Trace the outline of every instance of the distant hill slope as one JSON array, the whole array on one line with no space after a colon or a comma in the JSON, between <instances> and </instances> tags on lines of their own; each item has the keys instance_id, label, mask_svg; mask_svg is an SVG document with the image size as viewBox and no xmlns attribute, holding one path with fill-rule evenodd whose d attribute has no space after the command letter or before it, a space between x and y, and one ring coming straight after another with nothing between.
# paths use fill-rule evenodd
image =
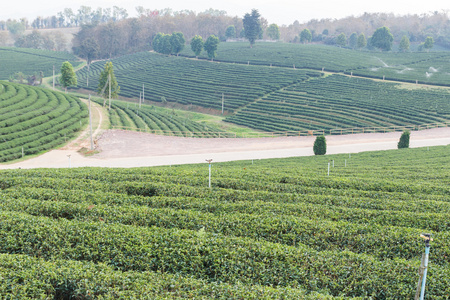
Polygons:
<instances>
[{"instance_id":1,"label":"distant hill slope","mask_svg":"<svg viewBox=\"0 0 450 300\"><path fill-rule=\"evenodd\" d=\"M87 116L87 107L76 98L62 93L40 88L0 81L0 134L1 138L0 147L0 162L8 161L22 157L22 155L29 155L53 148L62 144L69 139L83 126L83 122Z\"/></svg>"},{"instance_id":2,"label":"distant hill slope","mask_svg":"<svg viewBox=\"0 0 450 300\"><path fill-rule=\"evenodd\" d=\"M404 81L426 83L444 85L450 85L450 51L436 52L409 52L405 53L393 52L358 51L330 46L310 44L274 43L258 43L251 49L248 43L240 42L219 43L216 61L254 65L275 66L303 68L328 71L329 72L343 72L378 78L383 78ZM190 57L194 57L193 52L187 46L181 54ZM205 51L199 58L207 59Z\"/></svg>"},{"instance_id":3,"label":"distant hill slope","mask_svg":"<svg viewBox=\"0 0 450 300\"><path fill-rule=\"evenodd\" d=\"M75 67L82 63L74 55L67 52L63 52L43 50L23 48L0 47L0 80L8 80L10 76L17 72L21 72L26 75L32 75L36 73L43 72L45 77L53 75L53 66L55 66L55 72L59 73L61 66L64 61L69 61Z\"/></svg>"}]
</instances>

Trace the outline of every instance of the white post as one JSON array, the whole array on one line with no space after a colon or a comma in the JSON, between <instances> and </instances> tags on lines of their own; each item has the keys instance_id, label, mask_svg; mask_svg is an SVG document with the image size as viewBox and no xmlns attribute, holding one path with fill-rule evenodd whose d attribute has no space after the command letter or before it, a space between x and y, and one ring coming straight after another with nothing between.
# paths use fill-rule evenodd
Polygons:
<instances>
[{"instance_id":1,"label":"white post","mask_svg":"<svg viewBox=\"0 0 450 300\"><path fill-rule=\"evenodd\" d=\"M222 93L222 116L224 113L224 93Z\"/></svg>"},{"instance_id":2,"label":"white post","mask_svg":"<svg viewBox=\"0 0 450 300\"><path fill-rule=\"evenodd\" d=\"M328 162L328 169L327 176L329 176L330 172L330 162Z\"/></svg>"},{"instance_id":3,"label":"white post","mask_svg":"<svg viewBox=\"0 0 450 300\"><path fill-rule=\"evenodd\" d=\"M351 153L349 153L349 158L351 158Z\"/></svg>"},{"instance_id":4,"label":"white post","mask_svg":"<svg viewBox=\"0 0 450 300\"><path fill-rule=\"evenodd\" d=\"M90 68L90 64L88 64L88 69L87 74L86 78L87 76L86 80L87 78L87 84L86 84L88 88L89 84L89 76Z\"/></svg>"},{"instance_id":5,"label":"white post","mask_svg":"<svg viewBox=\"0 0 450 300\"><path fill-rule=\"evenodd\" d=\"M111 75L110 73L108 78L109 84L109 111L111 108Z\"/></svg>"},{"instance_id":6,"label":"white post","mask_svg":"<svg viewBox=\"0 0 450 300\"><path fill-rule=\"evenodd\" d=\"M91 96L89 93L89 118L90 134L90 146L91 144L90 150L93 150L94 148L93 144L92 127L92 123L91 106Z\"/></svg>"},{"instance_id":7,"label":"white post","mask_svg":"<svg viewBox=\"0 0 450 300\"><path fill-rule=\"evenodd\" d=\"M53 90L55 90L55 67L53 64Z\"/></svg>"},{"instance_id":8,"label":"white post","mask_svg":"<svg viewBox=\"0 0 450 300\"><path fill-rule=\"evenodd\" d=\"M211 188L211 165L212 159L206 159L206 160L209 164L209 188Z\"/></svg>"},{"instance_id":9,"label":"white post","mask_svg":"<svg viewBox=\"0 0 450 300\"><path fill-rule=\"evenodd\" d=\"M383 82L385 79L385 75L383 75Z\"/></svg>"},{"instance_id":10,"label":"white post","mask_svg":"<svg viewBox=\"0 0 450 300\"><path fill-rule=\"evenodd\" d=\"M345 167L347 167L347 159L345 159Z\"/></svg>"},{"instance_id":11,"label":"white post","mask_svg":"<svg viewBox=\"0 0 450 300\"><path fill-rule=\"evenodd\" d=\"M144 94L145 96L145 88L143 83L142 97L142 103L144 103L145 98Z\"/></svg>"},{"instance_id":12,"label":"white post","mask_svg":"<svg viewBox=\"0 0 450 300\"><path fill-rule=\"evenodd\" d=\"M67 155L67 156L69 159L69 168L71 168L71 155Z\"/></svg>"},{"instance_id":13,"label":"white post","mask_svg":"<svg viewBox=\"0 0 450 300\"><path fill-rule=\"evenodd\" d=\"M24 148L22 146L22 159L24 156Z\"/></svg>"},{"instance_id":14,"label":"white post","mask_svg":"<svg viewBox=\"0 0 450 300\"><path fill-rule=\"evenodd\" d=\"M139 110L141 107L142 95L142 91L139 96Z\"/></svg>"}]
</instances>

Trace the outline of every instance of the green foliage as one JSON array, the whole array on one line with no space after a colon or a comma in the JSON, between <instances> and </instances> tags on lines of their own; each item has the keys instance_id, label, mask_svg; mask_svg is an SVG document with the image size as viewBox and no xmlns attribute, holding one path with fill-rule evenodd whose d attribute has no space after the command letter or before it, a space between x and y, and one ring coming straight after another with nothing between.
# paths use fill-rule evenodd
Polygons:
<instances>
[{"instance_id":1,"label":"green foliage","mask_svg":"<svg viewBox=\"0 0 450 300\"><path fill-rule=\"evenodd\" d=\"M356 32L353 32L350 36L348 40L348 44L350 48L355 49L357 47L358 43L358 34L357 36Z\"/></svg>"},{"instance_id":2,"label":"green foliage","mask_svg":"<svg viewBox=\"0 0 450 300\"><path fill-rule=\"evenodd\" d=\"M279 28L277 24L272 24L266 29L266 33L269 38L273 40L279 40L280 38L280 32Z\"/></svg>"},{"instance_id":3,"label":"green foliage","mask_svg":"<svg viewBox=\"0 0 450 300\"><path fill-rule=\"evenodd\" d=\"M427 280L427 295L437 299L446 299L450 289L448 258L450 254L449 239L450 188L448 171L441 167L450 164L449 146L403 151L384 151L330 156L302 157L283 159L216 163L214 169L212 188L208 188L207 165L185 165L166 167L127 169L99 168L10 170L1 172L0 183L0 266L2 277L0 292L1 298L137 298L166 299L173 298L262 299L348 299L352 297L380 299L394 298L409 299L414 297L423 244L418 234L429 231L434 238ZM332 158L336 163L326 177L326 164Z\"/></svg>"},{"instance_id":4,"label":"green foliage","mask_svg":"<svg viewBox=\"0 0 450 300\"><path fill-rule=\"evenodd\" d=\"M357 43L357 47L360 49L366 47L367 43L366 37L365 37L364 33L361 33L358 37Z\"/></svg>"},{"instance_id":5,"label":"green foliage","mask_svg":"<svg viewBox=\"0 0 450 300\"><path fill-rule=\"evenodd\" d=\"M3 162L14 160L22 157L22 147L24 156L35 154L53 148L62 144L67 140L71 138L81 129L82 125L80 121L84 122L87 115L87 107L77 98L73 97L46 89L5 82L0 82L0 134L3 140L0 144L0 161Z\"/></svg>"},{"instance_id":6,"label":"green foliage","mask_svg":"<svg viewBox=\"0 0 450 300\"><path fill-rule=\"evenodd\" d=\"M313 147L313 151L315 155L325 155L326 153L327 146L326 145L326 140L325 136L319 136L317 137L316 138Z\"/></svg>"},{"instance_id":7,"label":"green foliage","mask_svg":"<svg viewBox=\"0 0 450 300\"><path fill-rule=\"evenodd\" d=\"M25 48L18 48L0 47L0 79L6 80L13 74L17 72L21 72L24 74L31 74L43 72L45 77L52 75L54 65L56 73L61 67L63 62L68 61L75 67L81 63L74 55L66 52L51 51Z\"/></svg>"},{"instance_id":8,"label":"green foliage","mask_svg":"<svg viewBox=\"0 0 450 300\"><path fill-rule=\"evenodd\" d=\"M198 35L197 35L193 37L190 44L191 44L191 49L195 54L195 55L197 58L200 54L202 52L204 43L202 37Z\"/></svg>"},{"instance_id":9,"label":"green foliage","mask_svg":"<svg viewBox=\"0 0 450 300\"><path fill-rule=\"evenodd\" d=\"M61 75L59 79L60 84L67 92L67 87L73 86L77 86L77 77L73 68L73 67L70 62L67 61L62 64L61 69Z\"/></svg>"},{"instance_id":10,"label":"green foliage","mask_svg":"<svg viewBox=\"0 0 450 300\"><path fill-rule=\"evenodd\" d=\"M429 36L428 36L425 41L423 45L424 49L428 50L427 51L433 47L434 45L434 41L433 37Z\"/></svg>"},{"instance_id":11,"label":"green foliage","mask_svg":"<svg viewBox=\"0 0 450 300\"><path fill-rule=\"evenodd\" d=\"M338 35L336 39L336 44L341 47L345 47L347 43L347 39L345 33L342 33Z\"/></svg>"},{"instance_id":12,"label":"green foliage","mask_svg":"<svg viewBox=\"0 0 450 300\"><path fill-rule=\"evenodd\" d=\"M213 35L210 35L204 44L204 48L207 53L209 58L212 59L216 57L216 53L219 43L219 38Z\"/></svg>"},{"instance_id":13,"label":"green foliage","mask_svg":"<svg viewBox=\"0 0 450 300\"><path fill-rule=\"evenodd\" d=\"M261 17L257 9L252 9L251 14L247 13L244 16L243 21L243 25L245 36L245 38L249 40L250 44L251 49L255 43L256 39L259 37L262 30L260 17Z\"/></svg>"},{"instance_id":14,"label":"green foliage","mask_svg":"<svg viewBox=\"0 0 450 300\"><path fill-rule=\"evenodd\" d=\"M171 51L172 53L177 54L183 50L185 45L185 39L183 33L179 32L173 32L170 38L170 43L172 48Z\"/></svg>"},{"instance_id":15,"label":"green foliage","mask_svg":"<svg viewBox=\"0 0 450 300\"><path fill-rule=\"evenodd\" d=\"M231 26L228 26L225 32L225 36L229 39L237 38L236 37L236 29L234 25L229 25Z\"/></svg>"},{"instance_id":16,"label":"green foliage","mask_svg":"<svg viewBox=\"0 0 450 300\"><path fill-rule=\"evenodd\" d=\"M87 38L87 39L83 41L80 47L80 55L85 58L86 58L88 64L89 64L95 59L99 56L99 46L96 40L92 38Z\"/></svg>"},{"instance_id":17,"label":"green foliage","mask_svg":"<svg viewBox=\"0 0 450 300\"><path fill-rule=\"evenodd\" d=\"M105 64L103 71L100 73L99 82L98 86L97 91L99 95L105 98L109 98L109 97L113 98L117 97L120 91L120 86L119 86L115 76L114 71L113 63L110 61Z\"/></svg>"},{"instance_id":18,"label":"green foliage","mask_svg":"<svg viewBox=\"0 0 450 300\"><path fill-rule=\"evenodd\" d=\"M307 43L311 42L312 38L312 35L309 29L305 28L300 34L300 42L303 43Z\"/></svg>"},{"instance_id":19,"label":"green foliage","mask_svg":"<svg viewBox=\"0 0 450 300\"><path fill-rule=\"evenodd\" d=\"M394 38L389 29L389 28L385 27L381 27L376 30L371 38L371 46L378 48L384 51L390 51L392 48L392 46Z\"/></svg>"},{"instance_id":20,"label":"green foliage","mask_svg":"<svg viewBox=\"0 0 450 300\"><path fill-rule=\"evenodd\" d=\"M398 149L409 148L410 136L410 131L406 130L402 132L402 134L398 143Z\"/></svg>"},{"instance_id":21,"label":"green foliage","mask_svg":"<svg viewBox=\"0 0 450 300\"><path fill-rule=\"evenodd\" d=\"M400 51L405 52L409 51L410 47L410 43L409 38L405 35L404 35L401 40L399 47Z\"/></svg>"}]
</instances>

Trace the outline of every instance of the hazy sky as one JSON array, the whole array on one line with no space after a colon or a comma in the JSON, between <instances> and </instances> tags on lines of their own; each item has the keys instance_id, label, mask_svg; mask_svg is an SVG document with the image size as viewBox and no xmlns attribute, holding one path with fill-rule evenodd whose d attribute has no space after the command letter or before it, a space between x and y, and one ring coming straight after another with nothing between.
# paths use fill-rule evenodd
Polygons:
<instances>
[{"instance_id":1,"label":"hazy sky","mask_svg":"<svg viewBox=\"0 0 450 300\"><path fill-rule=\"evenodd\" d=\"M93 8L118 6L126 9L131 17L136 14L135 7L140 6L151 9L171 8L175 10L189 9L198 12L211 8L227 11L228 15L241 17L253 8L258 9L262 16L272 23L290 25L296 20L303 22L313 19L332 18L340 18L351 15L357 16L367 12L392 12L398 14L420 14L432 11L450 11L450 1L438 1L434 0L420 1L415 0L405 1L380 0L376 1L354 0L341 1L325 0L224 0L220 1L210 0L154 0L150 1L136 0L74 0L70 1L56 0L4 0L1 6L0 13L0 20L5 20L9 18L15 18L26 17L31 21L38 16L44 17L54 15L68 6L75 11L82 5L89 6Z\"/></svg>"}]
</instances>

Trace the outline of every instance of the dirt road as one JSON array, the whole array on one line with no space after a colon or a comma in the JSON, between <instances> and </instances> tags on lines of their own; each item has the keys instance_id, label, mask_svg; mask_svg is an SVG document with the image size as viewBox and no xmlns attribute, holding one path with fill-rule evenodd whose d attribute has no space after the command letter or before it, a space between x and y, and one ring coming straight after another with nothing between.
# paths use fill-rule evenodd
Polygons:
<instances>
[{"instance_id":1,"label":"dirt road","mask_svg":"<svg viewBox=\"0 0 450 300\"><path fill-rule=\"evenodd\" d=\"M313 155L312 147L315 137L288 137L274 138L210 139L171 137L154 135L145 133L131 132L116 130L107 130L98 139L98 145L101 152L89 157L85 157L73 149L59 150L54 150L37 157L24 161L12 164L0 164L0 169L23 168L64 168L69 167L69 154L71 167L136 167L199 163L204 163L206 159L211 159L215 162L272 158L277 158ZM367 151L396 149L401 132L389 133L359 134L327 137L327 154L352 153ZM450 144L450 128L440 128L421 131L412 131L410 147L424 147Z\"/></svg>"}]
</instances>

